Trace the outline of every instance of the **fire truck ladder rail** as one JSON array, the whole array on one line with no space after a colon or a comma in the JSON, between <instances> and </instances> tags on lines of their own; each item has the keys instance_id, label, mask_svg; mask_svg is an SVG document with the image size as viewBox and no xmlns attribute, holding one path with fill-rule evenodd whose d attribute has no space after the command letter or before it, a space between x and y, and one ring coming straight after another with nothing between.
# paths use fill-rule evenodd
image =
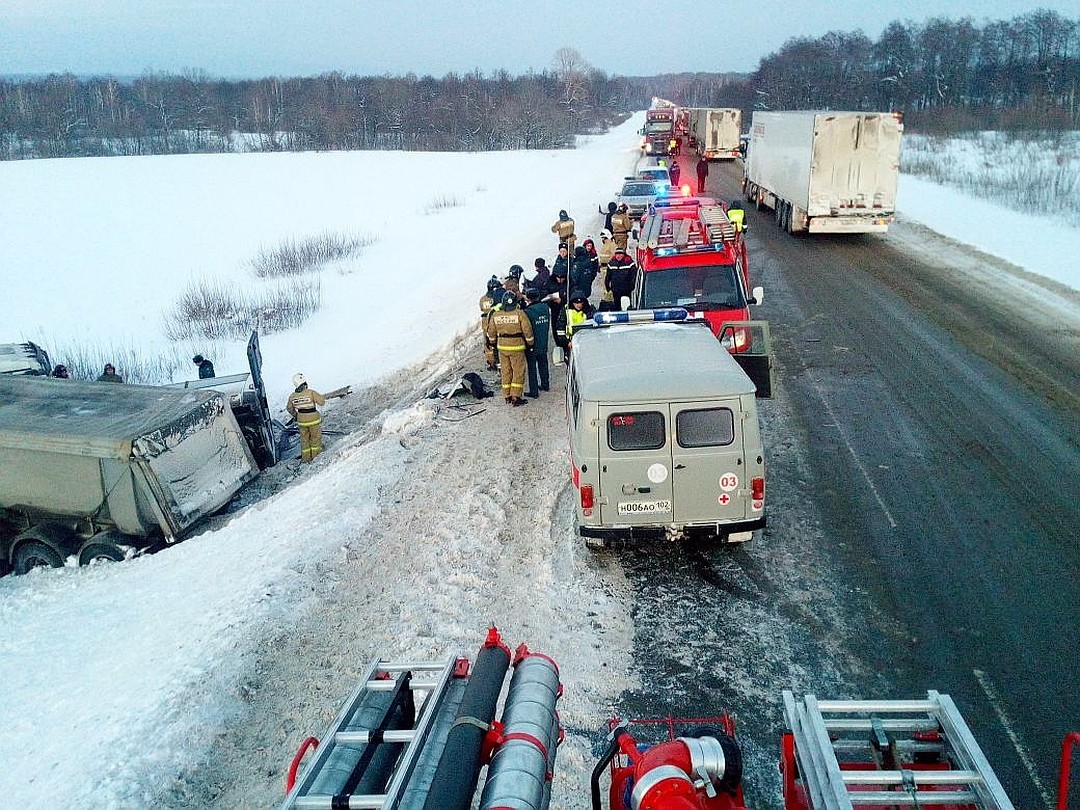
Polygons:
<instances>
[{"instance_id":1,"label":"fire truck ladder rail","mask_svg":"<svg viewBox=\"0 0 1080 810\"><path fill-rule=\"evenodd\" d=\"M640 240L648 249L673 248L680 249L689 246L701 246L736 240L737 233L723 208L717 205L698 206L696 218L666 218L662 207L655 207L646 221Z\"/></svg>"},{"instance_id":2,"label":"fire truck ladder rail","mask_svg":"<svg viewBox=\"0 0 1080 810\"><path fill-rule=\"evenodd\" d=\"M1012 804L951 698L935 691L928 691L926 700L818 700L811 693L798 700L791 691L783 691L785 717L794 739L798 770L811 810L853 810L853 806L902 806L919 807L971 805L982 810L1014 810ZM946 769L901 765L901 761L910 762L914 753L936 753L953 767ZM941 742L894 737L902 732L915 735L938 732ZM858 761L846 760L842 770L837 753L858 754ZM841 736L853 733L860 736L853 739Z\"/></svg>"},{"instance_id":3,"label":"fire truck ladder rail","mask_svg":"<svg viewBox=\"0 0 1080 810\"><path fill-rule=\"evenodd\" d=\"M364 808L399 808L415 771L432 770L434 766L428 761L442 746L426 744L439 735L433 728L456 711L466 679L455 678L458 656L443 662L393 662L377 659L371 663L359 685L334 721L323 734L316 754L282 805L281 810L330 810L335 807ZM389 781L364 777L367 766L387 768L386 753L378 766L379 745L385 748L400 745ZM379 793L353 793L354 787L374 783L386 785Z\"/></svg>"}]
</instances>

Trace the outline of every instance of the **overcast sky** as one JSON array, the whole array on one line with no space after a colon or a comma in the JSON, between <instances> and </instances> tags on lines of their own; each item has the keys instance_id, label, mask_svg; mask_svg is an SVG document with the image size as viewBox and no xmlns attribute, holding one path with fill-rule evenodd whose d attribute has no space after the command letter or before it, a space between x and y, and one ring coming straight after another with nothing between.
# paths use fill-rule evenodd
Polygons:
<instances>
[{"instance_id":1,"label":"overcast sky","mask_svg":"<svg viewBox=\"0 0 1080 810\"><path fill-rule=\"evenodd\" d=\"M640 75L687 71L749 71L791 37L820 35L830 30L863 30L873 40L892 19L923 21L935 16L1007 19L1040 8L1051 8L1071 18L1080 18L1080 0L907 0L903 3L875 3L864 0L730 0L428 0L422 3L411 0L0 0L0 75L70 71L79 74L138 75L148 70L175 73L195 68L221 78L310 75L336 70L349 74L443 74L505 69L514 74L551 69L557 49L572 46L592 65L613 74Z\"/></svg>"}]
</instances>

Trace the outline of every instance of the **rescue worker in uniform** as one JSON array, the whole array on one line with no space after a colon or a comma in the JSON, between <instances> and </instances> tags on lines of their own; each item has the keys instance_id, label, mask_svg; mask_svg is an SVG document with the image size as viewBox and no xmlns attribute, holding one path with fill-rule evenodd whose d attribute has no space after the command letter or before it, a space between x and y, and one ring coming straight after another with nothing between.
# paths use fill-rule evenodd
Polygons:
<instances>
[{"instance_id":1,"label":"rescue worker in uniform","mask_svg":"<svg viewBox=\"0 0 1080 810\"><path fill-rule=\"evenodd\" d=\"M704 194L706 182L709 171L709 163L703 154L699 159L696 165L697 185L697 191L698 195Z\"/></svg>"},{"instance_id":2,"label":"rescue worker in uniform","mask_svg":"<svg viewBox=\"0 0 1080 810\"><path fill-rule=\"evenodd\" d=\"M528 317L519 307L519 296L509 291L504 294L500 310L492 312L489 318L486 333L489 340L496 344L500 357L501 385L504 398L507 403L516 406L528 404L523 397L526 374L525 350L534 346L535 341L531 323Z\"/></svg>"},{"instance_id":3,"label":"rescue worker in uniform","mask_svg":"<svg viewBox=\"0 0 1080 810\"><path fill-rule=\"evenodd\" d=\"M593 316L595 312L584 291L578 290L571 295L569 307L566 312L566 336L568 344L568 348L572 349L572 336L574 329Z\"/></svg>"},{"instance_id":4,"label":"rescue worker in uniform","mask_svg":"<svg viewBox=\"0 0 1080 810\"><path fill-rule=\"evenodd\" d=\"M201 354L197 354L192 358L192 362L198 366L198 374L200 379L215 378L215 370L213 364L210 360L206 359Z\"/></svg>"},{"instance_id":5,"label":"rescue worker in uniform","mask_svg":"<svg viewBox=\"0 0 1080 810\"><path fill-rule=\"evenodd\" d=\"M494 274L487 283L487 290L481 298L479 303L481 314L481 328L484 335L484 355L489 370L495 370L498 366L498 356L493 343L489 342L486 337L486 326L491 311L496 307L496 303L501 300L503 292L502 284Z\"/></svg>"},{"instance_id":6,"label":"rescue worker in uniform","mask_svg":"<svg viewBox=\"0 0 1080 810\"><path fill-rule=\"evenodd\" d=\"M309 387L303 374L297 373L291 378L296 390L288 396L286 410L295 420L299 428L302 462L310 462L322 451L321 436L321 418L316 406L325 405L326 400L320 393Z\"/></svg>"},{"instance_id":7,"label":"rescue worker in uniform","mask_svg":"<svg viewBox=\"0 0 1080 810\"><path fill-rule=\"evenodd\" d=\"M574 220L570 218L566 210L560 210L558 219L551 227L551 232L557 235L560 243L566 243L570 252L574 250L576 241L575 226Z\"/></svg>"},{"instance_id":8,"label":"rescue worker in uniform","mask_svg":"<svg viewBox=\"0 0 1080 810\"><path fill-rule=\"evenodd\" d=\"M636 283L637 267L634 261L623 248L617 248L614 256L609 263L605 282L613 302L614 311L621 311L622 307L621 298L632 296Z\"/></svg>"},{"instance_id":9,"label":"rescue worker in uniform","mask_svg":"<svg viewBox=\"0 0 1080 810\"><path fill-rule=\"evenodd\" d=\"M728 206L727 215L729 220L732 224L737 232L741 232L745 230L744 218L745 214L740 200L734 199Z\"/></svg>"},{"instance_id":10,"label":"rescue worker in uniform","mask_svg":"<svg viewBox=\"0 0 1080 810\"><path fill-rule=\"evenodd\" d=\"M618 211L612 218L612 229L613 237L617 247L621 247L625 250L627 246L629 233L632 231L632 220L629 214L628 206L625 203L620 206Z\"/></svg>"},{"instance_id":11,"label":"rescue worker in uniform","mask_svg":"<svg viewBox=\"0 0 1080 810\"><path fill-rule=\"evenodd\" d=\"M551 328L551 309L542 299L545 293L534 287L527 287L524 293L527 305L524 311L532 326L534 338L534 346L526 351L528 385L525 396L536 399L541 391L549 391L548 340Z\"/></svg>"}]
</instances>

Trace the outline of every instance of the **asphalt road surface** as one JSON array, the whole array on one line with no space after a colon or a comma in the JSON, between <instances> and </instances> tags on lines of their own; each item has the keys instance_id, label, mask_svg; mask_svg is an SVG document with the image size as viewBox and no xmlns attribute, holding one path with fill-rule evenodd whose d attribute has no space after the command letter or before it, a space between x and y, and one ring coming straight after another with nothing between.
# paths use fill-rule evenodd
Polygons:
<instances>
[{"instance_id":1,"label":"asphalt road surface","mask_svg":"<svg viewBox=\"0 0 1080 810\"><path fill-rule=\"evenodd\" d=\"M761 407L769 459L769 529L761 540L741 549L656 547L620 554L618 561L637 588L635 656L642 670L643 689L625 696L623 712L640 716L701 714L703 707L736 711L748 760L747 795L758 808L778 805L775 764L781 688L824 697L921 697L931 688L952 695L1017 808L1052 807L1061 742L1067 732L1080 729L1080 547L1080 325L1073 295L1061 314L1022 285L994 282L1016 275L1016 270L905 222L889 236L792 237L773 225L771 210L747 214L752 283L765 285L765 302L754 315L770 321L777 367L778 396ZM740 165L713 164L707 188L716 197L738 196ZM683 158L684 177L692 177L692 161Z\"/></svg>"}]
</instances>

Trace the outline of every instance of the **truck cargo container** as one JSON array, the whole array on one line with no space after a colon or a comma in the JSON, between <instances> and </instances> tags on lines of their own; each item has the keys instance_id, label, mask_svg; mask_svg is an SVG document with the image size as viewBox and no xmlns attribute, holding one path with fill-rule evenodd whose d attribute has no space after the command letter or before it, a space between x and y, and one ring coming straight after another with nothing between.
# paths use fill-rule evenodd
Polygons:
<instances>
[{"instance_id":1,"label":"truck cargo container","mask_svg":"<svg viewBox=\"0 0 1080 810\"><path fill-rule=\"evenodd\" d=\"M885 232L895 215L903 122L900 113L787 111L753 113L749 151L745 165L744 190L748 200L763 208L773 209L776 223L790 233L858 233Z\"/></svg>"},{"instance_id":2,"label":"truck cargo container","mask_svg":"<svg viewBox=\"0 0 1080 810\"><path fill-rule=\"evenodd\" d=\"M740 139L742 123L742 111L736 108L690 108L689 113L690 131L694 146L700 154L708 160L733 160L740 156Z\"/></svg>"},{"instance_id":3,"label":"truck cargo container","mask_svg":"<svg viewBox=\"0 0 1080 810\"><path fill-rule=\"evenodd\" d=\"M72 557L83 565L100 559L119 560L135 550L181 539L199 520L221 509L245 483L257 475L259 470L224 394L210 390L189 390L25 376L0 378L0 567L22 573L40 566L59 567Z\"/></svg>"}]
</instances>

